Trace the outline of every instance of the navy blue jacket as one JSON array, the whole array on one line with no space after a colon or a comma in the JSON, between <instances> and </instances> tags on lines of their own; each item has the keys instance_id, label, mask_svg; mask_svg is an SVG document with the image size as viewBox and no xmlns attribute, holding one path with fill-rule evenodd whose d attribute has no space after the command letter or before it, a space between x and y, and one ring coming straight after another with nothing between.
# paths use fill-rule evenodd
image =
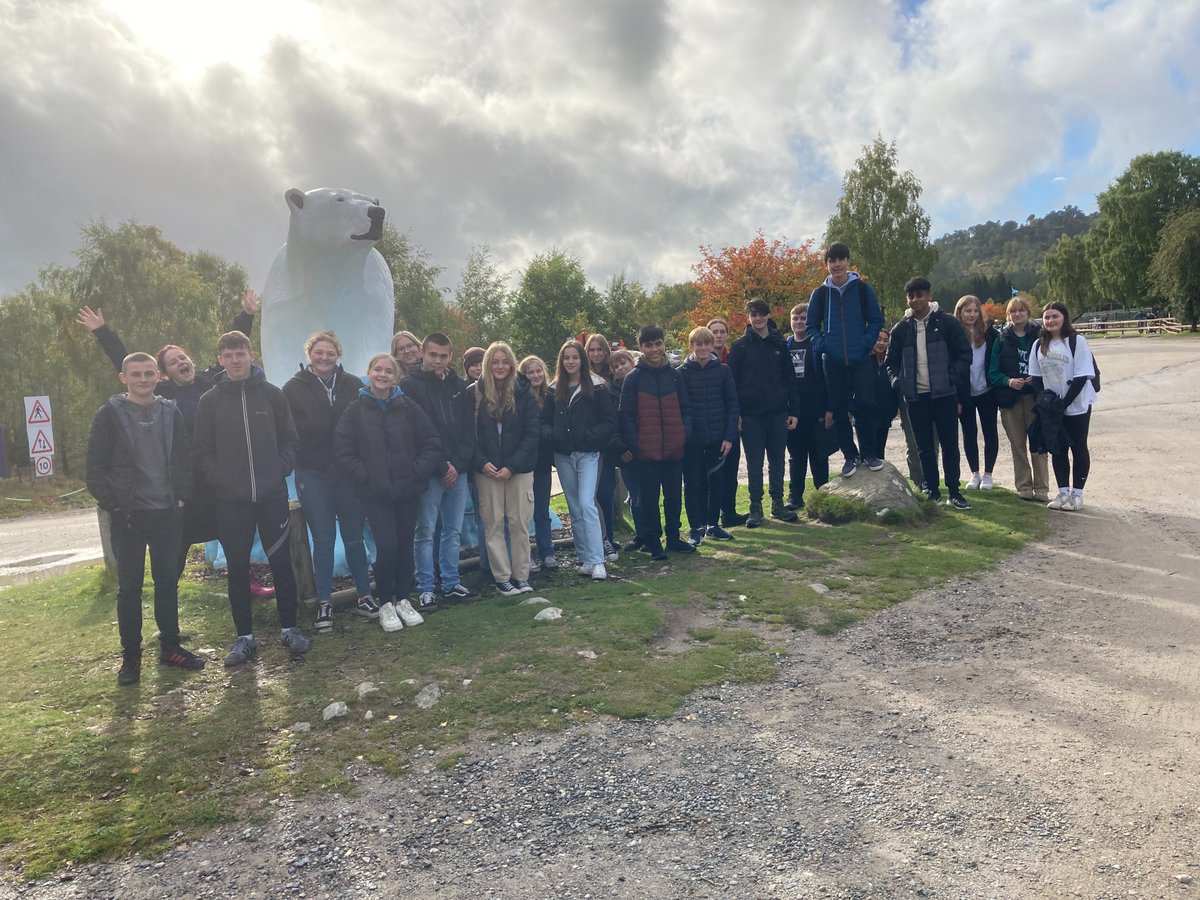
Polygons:
<instances>
[{"instance_id":1,"label":"navy blue jacket","mask_svg":"<svg viewBox=\"0 0 1200 900\"><path fill-rule=\"evenodd\" d=\"M969 375L972 358L971 346L957 318L936 308L931 308L926 318L926 351L931 399L955 396L959 402L968 402L970 398L970 382ZM893 327L886 357L886 366L893 385L907 401L917 400L916 374L917 364L916 325L911 315L907 315Z\"/></svg>"},{"instance_id":2,"label":"navy blue jacket","mask_svg":"<svg viewBox=\"0 0 1200 900\"><path fill-rule=\"evenodd\" d=\"M444 464L445 454L435 427L421 408L396 387L388 400L380 400L364 387L342 415L336 428L334 441L337 464L355 486L358 496L364 500L385 501L409 501L421 495L440 464Z\"/></svg>"},{"instance_id":3,"label":"navy blue jacket","mask_svg":"<svg viewBox=\"0 0 1200 900\"><path fill-rule=\"evenodd\" d=\"M806 323L806 332L818 356L826 356L840 364L848 366L858 364L869 357L884 325L883 316L873 289L855 273L850 273L850 280L839 290L829 278L811 294Z\"/></svg>"},{"instance_id":4,"label":"navy blue jacket","mask_svg":"<svg viewBox=\"0 0 1200 900\"><path fill-rule=\"evenodd\" d=\"M735 383L730 368L719 362L715 355L703 367L690 354L680 368L692 409L692 427L689 440L697 444L706 445L728 441L732 443L737 441L737 427L740 410Z\"/></svg>"}]
</instances>

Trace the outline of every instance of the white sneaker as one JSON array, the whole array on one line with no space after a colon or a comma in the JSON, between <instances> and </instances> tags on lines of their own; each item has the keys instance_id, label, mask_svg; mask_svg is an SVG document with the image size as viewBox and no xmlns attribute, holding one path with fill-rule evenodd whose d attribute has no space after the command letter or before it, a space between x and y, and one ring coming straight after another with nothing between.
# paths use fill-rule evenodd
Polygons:
<instances>
[{"instance_id":1,"label":"white sneaker","mask_svg":"<svg viewBox=\"0 0 1200 900\"><path fill-rule=\"evenodd\" d=\"M559 562L553 554L550 554L543 558L542 563L542 568L553 570L559 568Z\"/></svg>"},{"instance_id":2,"label":"white sneaker","mask_svg":"<svg viewBox=\"0 0 1200 900\"><path fill-rule=\"evenodd\" d=\"M592 580L607 580L607 572L604 564L598 564L592 567L591 576Z\"/></svg>"},{"instance_id":3,"label":"white sneaker","mask_svg":"<svg viewBox=\"0 0 1200 900\"><path fill-rule=\"evenodd\" d=\"M529 569L529 575L538 574L541 570L541 565L536 557L531 557Z\"/></svg>"},{"instance_id":4,"label":"white sneaker","mask_svg":"<svg viewBox=\"0 0 1200 900\"><path fill-rule=\"evenodd\" d=\"M1082 495L1078 495L1072 494L1069 503L1063 506L1064 511L1078 511L1082 509L1083 505L1083 499Z\"/></svg>"},{"instance_id":5,"label":"white sneaker","mask_svg":"<svg viewBox=\"0 0 1200 900\"><path fill-rule=\"evenodd\" d=\"M1047 503L1047 508L1061 510L1067 507L1071 504L1071 495L1065 492L1061 492Z\"/></svg>"},{"instance_id":6,"label":"white sneaker","mask_svg":"<svg viewBox=\"0 0 1200 900\"><path fill-rule=\"evenodd\" d=\"M989 474L984 474L979 485L980 490L989 490L993 489L994 485L993 477Z\"/></svg>"},{"instance_id":7,"label":"white sneaker","mask_svg":"<svg viewBox=\"0 0 1200 900\"><path fill-rule=\"evenodd\" d=\"M966 486L967 489L979 489L981 486L981 477L978 473L974 473Z\"/></svg>"},{"instance_id":8,"label":"white sneaker","mask_svg":"<svg viewBox=\"0 0 1200 900\"><path fill-rule=\"evenodd\" d=\"M402 599L396 605L401 621L405 627L414 627L425 622L424 618L414 609L408 599Z\"/></svg>"},{"instance_id":9,"label":"white sneaker","mask_svg":"<svg viewBox=\"0 0 1200 900\"><path fill-rule=\"evenodd\" d=\"M393 603L389 601L383 604L380 608L380 614L378 620L382 629L386 632L395 632L403 629L404 625Z\"/></svg>"},{"instance_id":10,"label":"white sneaker","mask_svg":"<svg viewBox=\"0 0 1200 900\"><path fill-rule=\"evenodd\" d=\"M588 576L592 574L594 567L588 564L581 564L576 568L577 574L584 576Z\"/></svg>"}]
</instances>

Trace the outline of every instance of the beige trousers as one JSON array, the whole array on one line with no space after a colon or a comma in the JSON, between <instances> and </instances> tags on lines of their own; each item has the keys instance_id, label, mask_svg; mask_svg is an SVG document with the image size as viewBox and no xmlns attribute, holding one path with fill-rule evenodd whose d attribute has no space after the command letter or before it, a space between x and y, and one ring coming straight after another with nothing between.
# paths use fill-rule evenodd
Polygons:
<instances>
[{"instance_id":1,"label":"beige trousers","mask_svg":"<svg viewBox=\"0 0 1200 900\"><path fill-rule=\"evenodd\" d=\"M1023 393L1012 408L1000 408L1001 420L1011 448L1014 468L1014 483L1018 495L1026 499L1035 498L1044 501L1048 499L1048 456L1043 453L1030 453L1028 447L1028 430L1034 419L1035 396Z\"/></svg>"},{"instance_id":2,"label":"beige trousers","mask_svg":"<svg viewBox=\"0 0 1200 900\"><path fill-rule=\"evenodd\" d=\"M511 580L528 581L531 555L529 536L529 528L533 515L533 473L514 474L506 481L501 481L476 473L475 482L485 534L489 563L494 581L498 583ZM505 535L506 522L512 550L511 559Z\"/></svg>"}]
</instances>

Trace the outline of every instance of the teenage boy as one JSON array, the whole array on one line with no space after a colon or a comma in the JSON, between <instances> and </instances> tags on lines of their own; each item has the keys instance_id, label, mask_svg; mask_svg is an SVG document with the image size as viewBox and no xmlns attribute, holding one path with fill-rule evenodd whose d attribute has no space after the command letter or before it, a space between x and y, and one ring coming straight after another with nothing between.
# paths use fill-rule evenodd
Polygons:
<instances>
[{"instance_id":1,"label":"teenage boy","mask_svg":"<svg viewBox=\"0 0 1200 900\"><path fill-rule=\"evenodd\" d=\"M299 446L298 434L284 392L266 381L262 369L256 366L248 338L236 330L222 335L218 341L218 359L224 371L216 377L214 388L202 396L197 407L193 435L196 458L215 496L217 534L226 555L228 594L237 637L224 662L227 667L242 665L258 653L253 631L249 571L251 548L257 527L273 578L283 646L296 655L307 652L312 644L297 626L297 589L289 548L289 512L286 476L292 471Z\"/></svg>"},{"instance_id":2,"label":"teenage boy","mask_svg":"<svg viewBox=\"0 0 1200 900\"><path fill-rule=\"evenodd\" d=\"M797 384L785 339L769 316L771 307L762 298L751 298L745 308L750 320L744 335L734 342L729 355L729 365L736 383L741 416L741 432L747 467L750 510L746 526L752 528L760 526L763 519L763 460L766 455L772 517L788 522L796 522L797 514L785 506L783 494L784 458L788 431L796 427Z\"/></svg>"},{"instance_id":3,"label":"teenage boy","mask_svg":"<svg viewBox=\"0 0 1200 900\"><path fill-rule=\"evenodd\" d=\"M729 464L729 454L736 440L739 411L737 392L730 369L716 358L714 336L709 328L701 326L692 330L689 336L690 353L680 370L692 408L692 429L685 447L683 476L686 508L690 527L690 543L698 546L705 535L717 540L729 540L733 537L718 524L724 483L724 466Z\"/></svg>"},{"instance_id":4,"label":"teenage boy","mask_svg":"<svg viewBox=\"0 0 1200 900\"><path fill-rule=\"evenodd\" d=\"M682 474L685 445L691 428L691 409L682 375L667 362L663 329L655 324L640 328L638 342L642 357L622 385L619 421L623 441L634 454L641 497L641 533L634 537L655 561L668 559L662 543L664 517L666 522L666 551L691 554L696 549L680 537L682 502ZM658 514L661 489L663 514Z\"/></svg>"},{"instance_id":5,"label":"teenage boy","mask_svg":"<svg viewBox=\"0 0 1200 900\"><path fill-rule=\"evenodd\" d=\"M903 319L893 328L886 356L886 366L893 385L908 404L910 418L920 454L927 498L940 502L937 455L934 443L934 428L940 443L945 483L949 496L948 505L960 510L971 509L959 490L960 469L957 418L960 403L969 400L972 348L957 318L942 312L932 300L930 281L916 276L905 285L908 307Z\"/></svg>"},{"instance_id":6,"label":"teenage boy","mask_svg":"<svg viewBox=\"0 0 1200 900\"><path fill-rule=\"evenodd\" d=\"M110 512L112 549L118 566L117 617L123 656L117 684L132 685L140 679L142 652L142 600L146 554L149 550L154 589L154 612L159 634L161 664L192 670L202 669L205 661L180 646L177 560L183 528L182 508L192 494L191 460L182 414L174 402L155 395L159 372L155 358L137 351L125 357L118 377L128 392L111 396L95 414L88 443L86 484L101 508Z\"/></svg>"},{"instance_id":7,"label":"teenage boy","mask_svg":"<svg viewBox=\"0 0 1200 900\"><path fill-rule=\"evenodd\" d=\"M439 542L438 563L443 598L450 600L460 600L471 596L471 591L461 583L459 563L461 532L469 493L468 476L476 442L473 411L466 381L451 368L453 349L451 339L443 333L433 331L422 342L420 368L410 368L400 383L401 390L422 408L437 430L446 456L418 499L414 541L415 573L420 607L426 608L435 604L434 579L435 533Z\"/></svg>"},{"instance_id":8,"label":"teenage boy","mask_svg":"<svg viewBox=\"0 0 1200 900\"><path fill-rule=\"evenodd\" d=\"M804 508L804 494L808 469L811 463L814 486L818 489L829 480L828 456L825 450L825 432L832 428L833 416L830 409L822 370L816 361L811 342L806 332L807 304L798 304L792 308L790 315L791 333L786 342L797 387L796 427L787 433L787 446L789 458L789 495L785 505L790 511Z\"/></svg>"},{"instance_id":9,"label":"teenage boy","mask_svg":"<svg viewBox=\"0 0 1200 900\"><path fill-rule=\"evenodd\" d=\"M868 450L872 446L874 425L873 372L870 356L878 333L883 327L883 316L873 289L850 268L850 250L846 244L837 242L830 245L825 255L828 278L811 294L805 330L823 367L830 406L844 459L841 475L848 478L856 472L860 451L853 440L856 429L863 461L873 472L882 468L882 461ZM854 430L850 422L850 410L854 409Z\"/></svg>"}]
</instances>

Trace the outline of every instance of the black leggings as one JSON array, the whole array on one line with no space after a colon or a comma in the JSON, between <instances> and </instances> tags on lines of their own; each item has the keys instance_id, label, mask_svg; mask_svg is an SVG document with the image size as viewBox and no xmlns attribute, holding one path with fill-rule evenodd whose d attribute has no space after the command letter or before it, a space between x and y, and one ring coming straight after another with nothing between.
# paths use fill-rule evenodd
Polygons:
<instances>
[{"instance_id":1,"label":"black leggings","mask_svg":"<svg viewBox=\"0 0 1200 900\"><path fill-rule=\"evenodd\" d=\"M1065 416L1063 420L1064 427L1069 439L1069 449L1060 440L1060 450L1052 455L1052 465L1059 488L1070 486L1081 491L1084 487L1090 470L1090 455L1087 444L1091 412L1091 407L1082 415ZM1068 450L1074 460L1074 471L1072 480L1071 463L1068 457Z\"/></svg>"},{"instance_id":2,"label":"black leggings","mask_svg":"<svg viewBox=\"0 0 1200 900\"><path fill-rule=\"evenodd\" d=\"M973 473L990 473L994 470L999 448L997 422L998 406L993 392L989 391L962 403L962 411L959 416L963 438L963 452L966 458L969 470ZM980 470L977 437L978 430L982 430L984 446L984 468ZM979 420L979 429L976 428L976 414Z\"/></svg>"},{"instance_id":3,"label":"black leggings","mask_svg":"<svg viewBox=\"0 0 1200 900\"><path fill-rule=\"evenodd\" d=\"M376 560L374 568L376 586L375 597L379 604L408 599L414 583L414 543L417 508L417 498L409 498L399 501L371 499L362 501L376 544Z\"/></svg>"}]
</instances>

